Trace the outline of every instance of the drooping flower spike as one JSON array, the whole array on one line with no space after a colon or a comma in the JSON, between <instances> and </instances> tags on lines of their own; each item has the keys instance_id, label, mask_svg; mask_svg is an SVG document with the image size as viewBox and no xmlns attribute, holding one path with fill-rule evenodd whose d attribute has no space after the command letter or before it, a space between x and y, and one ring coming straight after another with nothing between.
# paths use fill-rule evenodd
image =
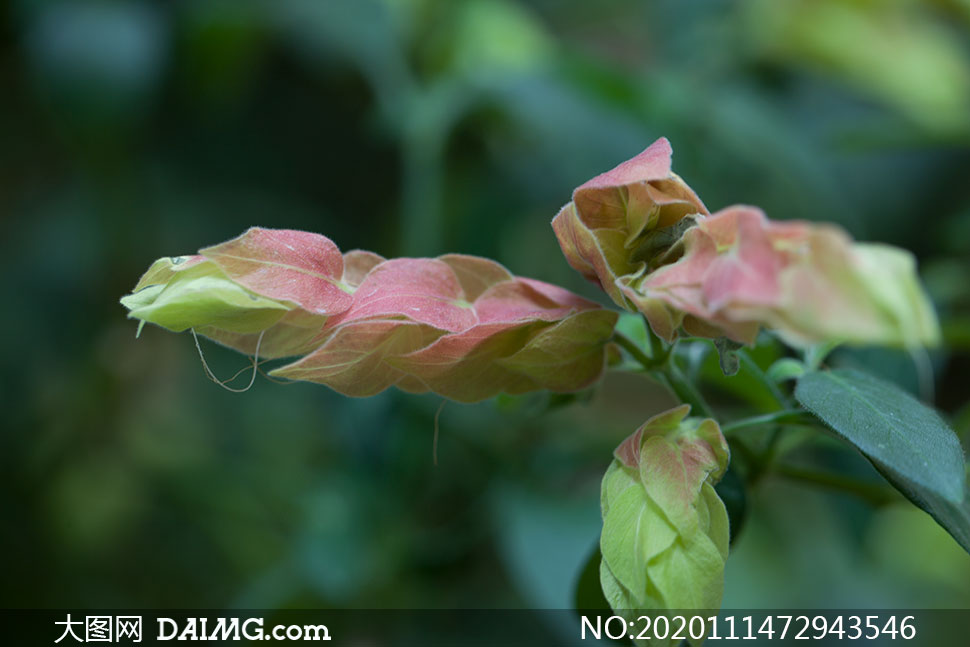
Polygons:
<instances>
[{"instance_id":1,"label":"drooping flower spike","mask_svg":"<svg viewBox=\"0 0 970 647\"><path fill-rule=\"evenodd\" d=\"M772 222L756 207L732 206L711 215L689 187L671 171L671 148L666 139L660 139L639 155L579 187L551 224L569 264L602 287L619 306L642 312L657 335L671 342L679 334L708 337L724 337L750 345L762 326L776 331L792 346L828 341L906 346L935 345L939 340L938 324L930 302L919 283L911 253L886 245L855 243L837 226L796 221Z\"/></svg>"},{"instance_id":2,"label":"drooping flower spike","mask_svg":"<svg viewBox=\"0 0 970 647\"><path fill-rule=\"evenodd\" d=\"M616 314L567 291L542 282L514 276L496 262L471 256L447 255L433 259L384 259L370 252L352 251L344 254L325 236L300 231L253 228L234 240L201 250L197 256L158 259L141 279L132 294L121 299L131 317L176 331L191 330L241 352L254 353L258 345L261 358L301 357L271 372L273 376L322 383L346 395L371 396L393 385L410 392L432 391L458 401L476 401L501 393L520 393L540 389L571 391L587 387L601 375Z\"/></svg>"}]
</instances>

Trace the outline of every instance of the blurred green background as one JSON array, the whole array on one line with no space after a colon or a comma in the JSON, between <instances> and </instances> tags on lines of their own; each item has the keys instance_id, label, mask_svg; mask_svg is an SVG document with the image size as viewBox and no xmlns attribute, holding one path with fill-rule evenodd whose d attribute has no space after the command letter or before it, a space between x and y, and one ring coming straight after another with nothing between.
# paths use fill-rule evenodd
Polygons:
<instances>
[{"instance_id":1,"label":"blurred green background","mask_svg":"<svg viewBox=\"0 0 970 647\"><path fill-rule=\"evenodd\" d=\"M118 301L156 257L181 254L235 236L251 225L300 228L327 234L344 250L362 246L388 256L462 252L494 257L516 273L562 284L603 301L565 264L548 223L574 187L667 135L675 148L675 168L714 210L735 202L758 204L773 217L837 221L860 239L890 242L914 250L944 325L947 346L933 353L937 403L966 442L970 431L970 6L968 0L597 0L304 0L147 2L11 0L0 7L0 229L3 302L0 465L5 605L157 607L569 607L577 572L599 536L598 485L616 443L672 401L657 385L636 376L615 376L575 401L538 395L442 409L436 467L431 452L438 398L388 392L368 400L346 399L316 385L278 385L262 379L240 396L207 381L190 338L148 326L139 340ZM748 495L749 516L728 563L725 607L970 607L970 557L924 514L905 502L878 507L768 475ZM867 366L911 389L916 383L912 359L900 352L843 351L832 361ZM800 460L870 478L873 472L857 454L831 443L800 451ZM755 411L757 394L720 379L707 385L722 411ZM246 366L246 359L208 343L207 358L221 377Z\"/></svg>"}]
</instances>

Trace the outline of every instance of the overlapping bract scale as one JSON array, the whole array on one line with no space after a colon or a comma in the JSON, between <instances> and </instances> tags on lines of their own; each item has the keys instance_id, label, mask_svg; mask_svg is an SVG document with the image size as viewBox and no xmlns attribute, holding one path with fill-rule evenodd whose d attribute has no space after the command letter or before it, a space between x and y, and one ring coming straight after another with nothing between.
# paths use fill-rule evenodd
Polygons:
<instances>
[{"instance_id":1,"label":"overlapping bract scale","mask_svg":"<svg viewBox=\"0 0 970 647\"><path fill-rule=\"evenodd\" d=\"M482 258L454 254L433 258L402 258L387 260L369 252L355 251L342 254L327 237L300 231L253 228L234 240L202 250L198 256L160 259L147 271L133 293L122 300L132 317L177 331L190 329L240 351L265 358L302 357L273 371L271 375L321 383L350 396L370 396L394 385L411 392L433 391L459 401L477 401L503 392L519 393L540 389L571 391L588 386L601 375L606 349L617 315L560 288L534 280L516 277L498 263Z\"/></svg>"}]
</instances>

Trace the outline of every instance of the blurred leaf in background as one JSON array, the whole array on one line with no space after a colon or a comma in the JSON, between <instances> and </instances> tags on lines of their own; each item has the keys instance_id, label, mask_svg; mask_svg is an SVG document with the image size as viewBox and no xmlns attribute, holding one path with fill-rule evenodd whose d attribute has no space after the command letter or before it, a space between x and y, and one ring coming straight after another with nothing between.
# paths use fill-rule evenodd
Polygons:
<instances>
[{"instance_id":1,"label":"blurred leaf in background","mask_svg":"<svg viewBox=\"0 0 970 647\"><path fill-rule=\"evenodd\" d=\"M784 3L760 0L745 3L751 39L761 57L802 66L811 71L831 77L851 88L892 106L930 136L966 138L970 131L970 65L959 29L954 30L943 12L937 13L927 6L932 3L915 0L892 0L883 2L828 0L800 0Z\"/></svg>"}]
</instances>

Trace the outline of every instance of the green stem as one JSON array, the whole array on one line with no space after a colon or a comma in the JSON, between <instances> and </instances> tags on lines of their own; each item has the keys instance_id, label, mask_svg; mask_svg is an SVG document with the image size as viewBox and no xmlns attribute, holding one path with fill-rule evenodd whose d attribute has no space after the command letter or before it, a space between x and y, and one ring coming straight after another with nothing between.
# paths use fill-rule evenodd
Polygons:
<instances>
[{"instance_id":1,"label":"green stem","mask_svg":"<svg viewBox=\"0 0 970 647\"><path fill-rule=\"evenodd\" d=\"M649 332L652 350L655 354L653 358L647 356L643 350L637 344L621 333L614 332L613 341L630 354L642 367L659 381L679 399L683 402L690 404L695 415L714 418L713 410L707 403L700 392L690 381L671 358L670 348L664 349L659 347L659 339Z\"/></svg>"},{"instance_id":2,"label":"green stem","mask_svg":"<svg viewBox=\"0 0 970 647\"><path fill-rule=\"evenodd\" d=\"M655 334L648 320L643 316L644 322L646 328L647 336L651 354L655 361L659 361L661 364L667 360L671 353L674 344L665 345L663 341Z\"/></svg>"},{"instance_id":3,"label":"green stem","mask_svg":"<svg viewBox=\"0 0 970 647\"><path fill-rule=\"evenodd\" d=\"M647 356L641 348L633 341L621 333L614 331L612 340L618 345L625 350L646 370L654 370L657 366L654 360Z\"/></svg>"},{"instance_id":4,"label":"green stem","mask_svg":"<svg viewBox=\"0 0 970 647\"><path fill-rule=\"evenodd\" d=\"M897 497L892 491L884 487L837 474L788 465L777 465L773 471L778 474L790 479L852 494L866 501L875 506L881 506L895 501Z\"/></svg>"},{"instance_id":5,"label":"green stem","mask_svg":"<svg viewBox=\"0 0 970 647\"><path fill-rule=\"evenodd\" d=\"M811 418L811 414L801 410L783 410L762 415L746 418L729 423L722 426L722 432L726 434L750 428L762 426L769 424L793 421L796 422Z\"/></svg>"},{"instance_id":6,"label":"green stem","mask_svg":"<svg viewBox=\"0 0 970 647\"><path fill-rule=\"evenodd\" d=\"M654 375L663 383L680 399L684 402L690 404L694 414L710 418L715 418L713 410L696 387L686 377L674 361L669 361L662 371L655 371Z\"/></svg>"},{"instance_id":7,"label":"green stem","mask_svg":"<svg viewBox=\"0 0 970 647\"><path fill-rule=\"evenodd\" d=\"M743 351L741 357L743 363L786 409L740 420L724 425L721 430L726 436L745 429L774 424L778 426L773 432L764 451L755 452L735 436L730 439L731 447L743 456L751 471L749 478L753 484L769 471L790 479L852 494L877 506L894 501L897 496L886 488L833 473L788 465L773 465L785 423L802 423L814 418L807 411L792 409L790 398L782 392ZM653 357L649 357L639 345L621 333L614 332L613 340L647 371L684 403L690 404L695 415L714 418L713 410L696 387L684 374L671 355L671 347L664 348L662 342L647 329Z\"/></svg>"},{"instance_id":8,"label":"green stem","mask_svg":"<svg viewBox=\"0 0 970 647\"><path fill-rule=\"evenodd\" d=\"M740 352L741 361L786 409L740 420L724 425L721 431L726 435L743 430L772 424L779 425L773 432L764 451L757 454L736 437L731 440L731 447L743 456L751 471L750 480L756 483L768 470L789 479L849 493L877 506L894 501L896 497L893 492L884 487L837 474L788 465L773 465L784 423L800 423L814 418L808 412L791 408L791 399L778 388L746 353ZM671 355L669 346L666 350L648 328L652 357L648 356L641 347L624 335L614 332L613 340L647 371L672 392L680 401L691 405L694 414L714 418L713 410L700 392L684 374Z\"/></svg>"}]
</instances>

